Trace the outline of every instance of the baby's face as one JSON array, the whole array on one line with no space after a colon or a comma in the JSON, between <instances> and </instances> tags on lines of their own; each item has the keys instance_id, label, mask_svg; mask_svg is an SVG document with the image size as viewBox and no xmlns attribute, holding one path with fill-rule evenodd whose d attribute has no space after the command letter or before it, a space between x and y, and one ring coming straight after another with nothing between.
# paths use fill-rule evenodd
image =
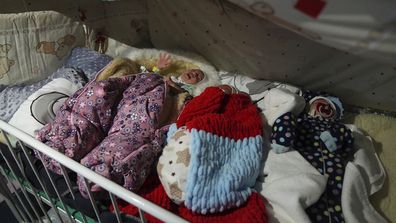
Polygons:
<instances>
[{"instance_id":1,"label":"baby's face","mask_svg":"<svg viewBox=\"0 0 396 223\"><path fill-rule=\"evenodd\" d=\"M331 119L335 118L337 112L333 104L325 99L320 98L311 102L309 110L309 114L312 116L316 117L320 116L326 119Z\"/></svg>"},{"instance_id":2,"label":"baby's face","mask_svg":"<svg viewBox=\"0 0 396 223\"><path fill-rule=\"evenodd\" d=\"M203 72L199 69L191 69L182 73L182 75L180 77L183 82L187 84L195 84L199 82L204 79L205 76Z\"/></svg>"}]
</instances>

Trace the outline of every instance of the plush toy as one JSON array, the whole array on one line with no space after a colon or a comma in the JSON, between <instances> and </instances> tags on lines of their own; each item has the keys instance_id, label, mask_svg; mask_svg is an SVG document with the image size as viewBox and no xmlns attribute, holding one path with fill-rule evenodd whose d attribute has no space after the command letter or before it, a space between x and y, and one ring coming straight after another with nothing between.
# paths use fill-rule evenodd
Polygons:
<instances>
[{"instance_id":1,"label":"plush toy","mask_svg":"<svg viewBox=\"0 0 396 223\"><path fill-rule=\"evenodd\" d=\"M344 173L346 165L354 153L353 148L353 140L351 132L345 125L339 122L343 114L343 107L341 101L337 98L326 93L316 93L309 91L304 91L303 96L306 102L306 109L297 117L290 112L286 112L276 119L273 126L271 135L272 149L277 153L281 153L286 152L292 149L296 150L314 167L322 174L328 176L328 180L325 191L317 202L306 209L311 220L315 222L328 222L330 218L332 222L343 222L343 217L341 207L341 196Z\"/></svg>"}]
</instances>

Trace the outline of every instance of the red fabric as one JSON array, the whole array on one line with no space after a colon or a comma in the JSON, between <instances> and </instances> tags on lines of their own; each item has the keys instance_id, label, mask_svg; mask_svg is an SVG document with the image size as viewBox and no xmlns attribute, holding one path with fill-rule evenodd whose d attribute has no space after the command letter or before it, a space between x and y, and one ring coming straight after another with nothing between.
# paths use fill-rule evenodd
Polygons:
<instances>
[{"instance_id":1,"label":"red fabric","mask_svg":"<svg viewBox=\"0 0 396 223\"><path fill-rule=\"evenodd\" d=\"M176 123L178 128L185 125L189 121L193 119L194 117L203 115L209 113L218 113L221 108L221 103L225 95L225 94L220 88L214 87L207 87L203 93L198 96L193 98L190 102L186 104L183 110L179 116Z\"/></svg>"},{"instance_id":2,"label":"red fabric","mask_svg":"<svg viewBox=\"0 0 396 223\"><path fill-rule=\"evenodd\" d=\"M253 192L247 201L241 207L216 214L202 215L195 214L182 205L179 206L172 202L167 196L157 176L151 176L145 183L145 184L139 192L142 197L176 214L190 222L197 223L266 223L267 219L265 206L263 201L259 194L255 192ZM138 216L138 209L132 205L119 200L119 208L122 213ZM145 212L145 217L149 223L159 223L163 222L148 214ZM113 211L114 207L110 206L110 210Z\"/></svg>"},{"instance_id":3,"label":"red fabric","mask_svg":"<svg viewBox=\"0 0 396 223\"><path fill-rule=\"evenodd\" d=\"M194 128L215 134L219 136L228 137L236 140L248 137L254 137L263 133L262 119L258 110L247 94L226 94L216 87L211 87L206 89L203 93L189 102L179 116L177 123L177 128L186 125L189 130Z\"/></svg>"},{"instance_id":4,"label":"red fabric","mask_svg":"<svg viewBox=\"0 0 396 223\"><path fill-rule=\"evenodd\" d=\"M213 223L217 222L222 223L263 223L267 222L267 218L264 203L262 199L258 193L253 192L244 205L236 209L231 210L224 212L216 214L206 215L198 215L193 213L185 207L180 206L178 214L188 221L196 223Z\"/></svg>"},{"instance_id":5,"label":"red fabric","mask_svg":"<svg viewBox=\"0 0 396 223\"><path fill-rule=\"evenodd\" d=\"M298 0L297 4L296 2L295 8L309 16L314 17L312 18L317 18L325 7L326 3L324 0Z\"/></svg>"}]
</instances>

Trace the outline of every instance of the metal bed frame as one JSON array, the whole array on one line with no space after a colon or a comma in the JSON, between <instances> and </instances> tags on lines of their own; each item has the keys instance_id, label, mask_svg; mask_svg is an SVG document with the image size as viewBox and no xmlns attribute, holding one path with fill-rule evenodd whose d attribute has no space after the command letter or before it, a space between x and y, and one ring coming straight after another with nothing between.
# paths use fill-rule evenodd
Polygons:
<instances>
[{"instance_id":1,"label":"metal bed frame","mask_svg":"<svg viewBox=\"0 0 396 223\"><path fill-rule=\"evenodd\" d=\"M88 188L89 181L97 184L106 191L114 208L114 212L118 222L123 222L116 198L119 198L138 208L139 212L140 222L146 222L144 215L145 212L165 222L180 223L188 222L187 221L128 190L104 177L85 167L79 163L62 154L24 132L0 120L0 132L4 137L6 141L8 149L14 160L10 160L0 149L0 155L4 160L6 164L0 167L4 179L0 179L0 193L5 197L5 201L18 222L65 222L61 217L66 217L69 222L80 222L84 223L97 222L101 222L100 215L96 200ZM49 197L49 190L40 178L37 169L32 161L32 157L28 154L29 150L27 146L40 152L59 162L61 166L63 177L66 182L70 194L74 201L76 191L72 184L66 171L67 169L76 173L83 177L87 188L90 202L95 213L96 219L93 219L65 204L64 199L65 194L60 194L53 179L52 179L48 169L43 165L46 173L56 194L56 197ZM33 187L26 176L23 169L21 162L18 158L17 149L22 150L23 154L26 158L40 185L42 190ZM52 221L45 209L45 207L54 209L57 220ZM20 147L13 146L10 140L10 135L17 139L17 144ZM22 177L16 175L15 165L11 165L11 162L15 162L21 173ZM42 156L38 155L41 161ZM22 193L17 193L19 189Z\"/></svg>"}]
</instances>

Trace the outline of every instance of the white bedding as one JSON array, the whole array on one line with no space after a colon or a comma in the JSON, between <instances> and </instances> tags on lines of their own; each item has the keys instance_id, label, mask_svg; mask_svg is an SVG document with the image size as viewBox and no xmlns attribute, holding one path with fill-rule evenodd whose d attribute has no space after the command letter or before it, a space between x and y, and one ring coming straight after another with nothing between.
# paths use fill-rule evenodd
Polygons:
<instances>
[{"instance_id":1,"label":"white bedding","mask_svg":"<svg viewBox=\"0 0 396 223\"><path fill-rule=\"evenodd\" d=\"M281 154L276 154L270 151L260 178L257 180L256 188L266 199L268 204L267 208L270 222L309 222L309 219L304 210L307 207L315 203L322 193L326 184L327 179L316 171L298 152L294 151ZM347 222L386 222L386 219L377 212L375 208L371 205L369 197L378 191L383 187L386 177L385 171L378 157L371 138L363 133L354 125L347 126L353 131L355 142L354 146L357 151L354 155L354 162L347 165L345 175L345 183L343 187L342 207L345 218ZM241 75L235 75L224 72L221 76L222 83L231 85L239 90L247 93L251 96L252 100L259 100L257 106L261 109L263 115L270 126L274 116L278 117L285 112L292 111L291 108L299 107L300 112L303 107L299 106L298 100L299 89L295 86L262 80L257 80ZM289 93L294 91L295 97L287 97L281 93L286 89Z\"/></svg>"},{"instance_id":2,"label":"white bedding","mask_svg":"<svg viewBox=\"0 0 396 223\"><path fill-rule=\"evenodd\" d=\"M375 151L378 154L379 158L383 164L387 176L383 186L379 191L370 197L370 201L376 210L380 212L382 216L386 217L388 222L396 222L396 155L395 151L396 145L396 118L381 115L369 114L360 114L358 115L354 115L346 119L346 123L352 123L355 125L371 137L374 145Z\"/></svg>"},{"instance_id":3,"label":"white bedding","mask_svg":"<svg viewBox=\"0 0 396 223\"><path fill-rule=\"evenodd\" d=\"M29 96L27 100L23 102L19 108L14 114L8 123L16 127L33 136L34 136L34 131L43 127L43 121L38 120L48 120L51 111L48 109L52 109L51 103L46 106L48 107L35 108L37 109L43 110L36 113L36 118L33 114L31 109L32 103L43 95L50 93L59 93L67 96L71 95L79 89L79 86L66 79L62 78L57 78L45 85L40 89L35 92ZM59 105L60 101L55 104ZM57 105L54 109L59 108Z\"/></svg>"},{"instance_id":4,"label":"white bedding","mask_svg":"<svg viewBox=\"0 0 396 223\"><path fill-rule=\"evenodd\" d=\"M307 207L315 203L325 189L327 178L321 174L314 168L296 151L291 151L279 154L270 151L262 175L267 176L263 179L256 182L256 188L266 199L268 203L267 207L270 222L294 223L305 222L310 222L308 217L304 210ZM354 126L350 125L355 138L355 148L357 151L354 157L354 161L349 163L346 168L344 184L342 192L342 207L346 222L386 222L385 218L378 213L369 201L369 197L383 187L386 176L384 169L375 151L370 137L364 135Z\"/></svg>"}]
</instances>

